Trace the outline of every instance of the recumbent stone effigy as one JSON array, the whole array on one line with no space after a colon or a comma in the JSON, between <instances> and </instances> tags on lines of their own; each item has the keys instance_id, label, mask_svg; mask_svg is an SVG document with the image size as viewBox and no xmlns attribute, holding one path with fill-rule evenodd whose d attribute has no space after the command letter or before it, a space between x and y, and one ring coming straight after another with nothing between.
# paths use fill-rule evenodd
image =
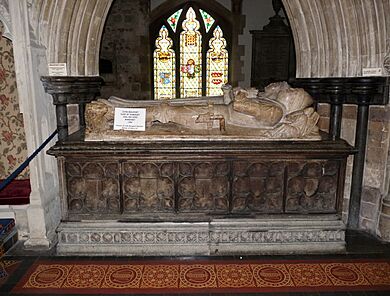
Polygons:
<instances>
[{"instance_id":1,"label":"recumbent stone effigy","mask_svg":"<svg viewBox=\"0 0 390 296\"><path fill-rule=\"evenodd\" d=\"M264 140L320 140L317 124L319 116L311 106L313 101L309 94L299 88L292 88L285 82L270 84L264 91L259 93L254 89L247 90L240 88L233 89L228 85L223 86L224 95L219 97L208 97L153 101L126 100L111 96L108 100L102 99L87 104L86 111L86 141L98 141L111 140L120 141L157 138L166 139L178 138L183 139L202 139L209 137L222 139L226 138L237 139ZM115 108L146 108L146 131L140 132L117 130L113 129Z\"/></svg>"}]
</instances>

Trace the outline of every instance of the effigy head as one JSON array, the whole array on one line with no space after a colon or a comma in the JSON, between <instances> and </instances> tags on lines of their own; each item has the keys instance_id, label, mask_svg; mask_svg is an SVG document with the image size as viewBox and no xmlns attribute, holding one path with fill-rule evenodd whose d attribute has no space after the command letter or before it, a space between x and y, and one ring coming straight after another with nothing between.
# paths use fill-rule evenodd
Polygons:
<instances>
[{"instance_id":1,"label":"effigy head","mask_svg":"<svg viewBox=\"0 0 390 296\"><path fill-rule=\"evenodd\" d=\"M289 89L291 88L289 84L285 81L281 81L283 82L278 82L272 83L265 87L264 92L264 94L267 98L272 99L276 99L280 91L284 90Z\"/></svg>"},{"instance_id":2,"label":"effigy head","mask_svg":"<svg viewBox=\"0 0 390 296\"><path fill-rule=\"evenodd\" d=\"M313 104L313 100L311 96L305 91L301 88L288 88L279 91L275 101L277 101L284 105L286 109L286 114L288 114L292 113L296 111L302 110L312 105Z\"/></svg>"}]
</instances>

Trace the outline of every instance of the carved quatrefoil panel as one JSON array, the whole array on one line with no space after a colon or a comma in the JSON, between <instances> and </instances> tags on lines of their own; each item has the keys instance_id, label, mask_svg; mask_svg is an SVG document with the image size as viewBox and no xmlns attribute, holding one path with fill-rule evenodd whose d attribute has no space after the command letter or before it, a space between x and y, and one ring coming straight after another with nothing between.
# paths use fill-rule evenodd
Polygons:
<instances>
[{"instance_id":1,"label":"carved quatrefoil panel","mask_svg":"<svg viewBox=\"0 0 390 296\"><path fill-rule=\"evenodd\" d=\"M187 162L179 164L178 189L178 206L179 212L186 212L199 211L208 213L212 212L227 213L229 206L229 192L230 188L228 175L229 173L229 164L226 162L200 162L198 163Z\"/></svg>"},{"instance_id":2,"label":"carved quatrefoil panel","mask_svg":"<svg viewBox=\"0 0 390 296\"><path fill-rule=\"evenodd\" d=\"M103 162L96 163L90 162L67 162L65 166L67 178L68 197L68 210L70 214L116 214L120 213L120 197L119 174L119 163Z\"/></svg>"},{"instance_id":3,"label":"carved quatrefoil panel","mask_svg":"<svg viewBox=\"0 0 390 296\"><path fill-rule=\"evenodd\" d=\"M286 212L313 213L328 213L336 211L338 173L339 171L339 162L335 161L310 161L305 163L291 162L288 166L287 194L286 199Z\"/></svg>"},{"instance_id":4,"label":"carved quatrefoil panel","mask_svg":"<svg viewBox=\"0 0 390 296\"><path fill-rule=\"evenodd\" d=\"M159 163L145 162L141 163L133 162L127 162L123 164L123 197L124 213L135 212L174 212L174 163Z\"/></svg>"},{"instance_id":5,"label":"carved quatrefoil panel","mask_svg":"<svg viewBox=\"0 0 390 296\"><path fill-rule=\"evenodd\" d=\"M283 183L285 163L283 162L275 162L271 163L263 162L239 161L234 163L233 178L233 184L232 213L279 213L283 212Z\"/></svg>"}]
</instances>

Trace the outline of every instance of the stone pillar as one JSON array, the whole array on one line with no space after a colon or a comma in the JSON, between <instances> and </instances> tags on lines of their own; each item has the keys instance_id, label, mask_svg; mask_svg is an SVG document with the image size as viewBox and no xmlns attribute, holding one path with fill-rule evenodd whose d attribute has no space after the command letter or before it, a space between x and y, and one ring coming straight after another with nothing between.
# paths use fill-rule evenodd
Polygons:
<instances>
[{"instance_id":1,"label":"stone pillar","mask_svg":"<svg viewBox=\"0 0 390 296\"><path fill-rule=\"evenodd\" d=\"M385 192L386 192L382 201L382 206L380 215L379 220L377 232L380 237L386 241L390 241L390 138L388 138L387 143L388 147L387 160L387 167L385 173L387 174L386 177ZM390 38L388 38L386 45L387 52L384 58L383 67L386 73L390 75ZM389 131L390 125L390 120L387 125Z\"/></svg>"},{"instance_id":2,"label":"stone pillar","mask_svg":"<svg viewBox=\"0 0 390 296\"><path fill-rule=\"evenodd\" d=\"M390 143L388 143L389 147L388 146L387 163L387 168L386 173L387 173L385 186L386 186L385 192L386 192L382 201L382 205L379 220L378 226L377 233L383 240L390 241ZM387 125L390 127L390 124Z\"/></svg>"},{"instance_id":3,"label":"stone pillar","mask_svg":"<svg viewBox=\"0 0 390 296\"><path fill-rule=\"evenodd\" d=\"M31 155L53 132L56 128L54 112L49 100L44 99L46 95L38 77L47 73L46 47L41 44L35 34L31 21L29 2L24 0L11 0L9 5L14 35L14 47L15 69L18 87L19 102L24 121L28 154ZM27 218L28 232L25 247L49 248L56 240L55 230L60 221L60 211L58 189L58 180L56 161L42 151L30 164L30 180L31 186L30 205L25 209Z\"/></svg>"}]
</instances>

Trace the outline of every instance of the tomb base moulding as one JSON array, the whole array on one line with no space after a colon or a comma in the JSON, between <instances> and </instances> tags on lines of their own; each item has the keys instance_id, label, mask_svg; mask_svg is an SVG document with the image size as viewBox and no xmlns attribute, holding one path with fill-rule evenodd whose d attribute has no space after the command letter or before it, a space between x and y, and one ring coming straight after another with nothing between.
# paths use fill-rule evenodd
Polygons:
<instances>
[{"instance_id":1,"label":"tomb base moulding","mask_svg":"<svg viewBox=\"0 0 390 296\"><path fill-rule=\"evenodd\" d=\"M71 223L67 222L62 223L59 229L59 238L58 253L64 255L72 254L85 255L91 254L102 255L106 254L148 256L152 255L161 256L195 255L232 255L243 254L248 255L255 254L293 254L306 253L343 252L345 248L345 236L343 223L335 216L329 215L316 217L286 217L280 216L251 219L214 219L209 222L196 222L192 223L178 222L131 223L107 221L75 222Z\"/></svg>"}]
</instances>

